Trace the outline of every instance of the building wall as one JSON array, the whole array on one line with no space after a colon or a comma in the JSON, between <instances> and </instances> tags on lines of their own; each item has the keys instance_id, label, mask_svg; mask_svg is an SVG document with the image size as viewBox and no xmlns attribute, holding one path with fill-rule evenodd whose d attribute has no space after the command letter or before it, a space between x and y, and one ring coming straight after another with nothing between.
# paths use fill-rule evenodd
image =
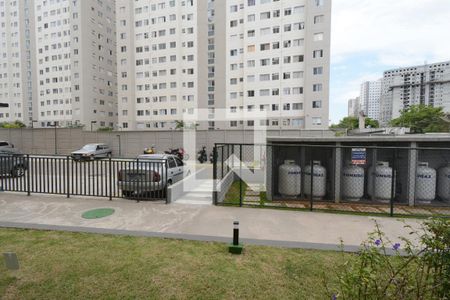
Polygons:
<instances>
[{"instance_id":1,"label":"building wall","mask_svg":"<svg viewBox=\"0 0 450 300\"><path fill-rule=\"evenodd\" d=\"M71 1L67 0L55 1L35 0L36 46L38 67L36 71L38 88L38 125L42 127L54 126L55 122L58 126L66 126L83 125L88 126L92 123L99 127L113 127L116 122L116 98L115 21L114 0L96 1Z\"/></svg>"},{"instance_id":2,"label":"building wall","mask_svg":"<svg viewBox=\"0 0 450 300\"><path fill-rule=\"evenodd\" d=\"M207 55L208 7L206 1L169 1L143 0L133 1L117 0L116 5L118 24L117 37L118 65L119 123L123 130L140 130L144 129L165 130L175 127L175 120L181 120L184 113L193 113L193 108L207 107Z\"/></svg>"},{"instance_id":3,"label":"building wall","mask_svg":"<svg viewBox=\"0 0 450 300\"><path fill-rule=\"evenodd\" d=\"M227 48L225 60L226 68L226 108L238 115L241 112L266 111L270 128L327 128L328 122L329 58L331 1L292 0L272 2L233 0L227 2L226 30ZM251 127L252 121L246 122L238 118L230 122L230 127ZM314 70L320 74L314 76Z\"/></svg>"},{"instance_id":4,"label":"building wall","mask_svg":"<svg viewBox=\"0 0 450 300\"><path fill-rule=\"evenodd\" d=\"M37 128L33 129L0 129L0 140L9 141L13 143L17 149L24 153L35 154L55 154L55 134L56 136L56 153L60 155L68 155L72 151L76 150L88 143L107 143L113 150L113 156L119 156L119 135L121 144L120 156L125 157L134 157L143 152L143 149L154 145L159 152L172 148L183 147L183 132L174 130L172 131L136 131L92 132L75 128L71 129L67 128ZM208 154L210 153L215 143L254 143L254 135L253 131L234 130L199 130L196 134L196 142L197 152L202 146L207 145ZM334 132L326 130L313 130L309 131L287 130L271 130L267 132L267 136L322 137L329 137L334 136ZM257 130L257 134L261 134Z\"/></svg>"},{"instance_id":5,"label":"building wall","mask_svg":"<svg viewBox=\"0 0 450 300\"><path fill-rule=\"evenodd\" d=\"M380 118L380 104L381 98L382 80L380 80L364 82L361 86L360 98L360 102L365 115L372 119L379 120Z\"/></svg>"},{"instance_id":6,"label":"building wall","mask_svg":"<svg viewBox=\"0 0 450 300\"><path fill-rule=\"evenodd\" d=\"M35 66L34 53L34 43L33 39L34 35L34 11L33 2L30 0L15 1L11 0L1 0L0 6L0 102L9 104L9 108L0 108L0 122L8 122L19 121L29 124L32 117L32 108L36 98L35 87L35 77L33 71Z\"/></svg>"},{"instance_id":7,"label":"building wall","mask_svg":"<svg viewBox=\"0 0 450 300\"><path fill-rule=\"evenodd\" d=\"M360 100L359 96L358 98L357 96L356 98L348 100L348 116L351 117L358 117L361 109Z\"/></svg>"},{"instance_id":8,"label":"building wall","mask_svg":"<svg viewBox=\"0 0 450 300\"><path fill-rule=\"evenodd\" d=\"M437 107L443 107L445 112L450 112L450 61L426 65L403 68L391 70L384 72L381 102L381 118L382 124L387 124L391 120L400 116L400 111L412 105L422 104Z\"/></svg>"}]
</instances>

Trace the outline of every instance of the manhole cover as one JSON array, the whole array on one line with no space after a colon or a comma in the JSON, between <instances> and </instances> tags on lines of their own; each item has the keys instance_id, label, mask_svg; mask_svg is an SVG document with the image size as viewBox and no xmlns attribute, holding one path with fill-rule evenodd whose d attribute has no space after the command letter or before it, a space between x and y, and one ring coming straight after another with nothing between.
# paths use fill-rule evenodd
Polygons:
<instances>
[{"instance_id":1,"label":"manhole cover","mask_svg":"<svg viewBox=\"0 0 450 300\"><path fill-rule=\"evenodd\" d=\"M106 217L112 215L115 211L114 209L108 208L99 208L101 209L96 209L84 212L82 215L83 218L88 219L96 219Z\"/></svg>"}]
</instances>

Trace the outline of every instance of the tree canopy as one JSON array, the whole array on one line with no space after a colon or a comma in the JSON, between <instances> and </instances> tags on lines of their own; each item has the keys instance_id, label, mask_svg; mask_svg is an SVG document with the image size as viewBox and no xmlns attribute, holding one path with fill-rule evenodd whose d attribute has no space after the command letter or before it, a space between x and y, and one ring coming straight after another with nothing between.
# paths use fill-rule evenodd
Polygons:
<instances>
[{"instance_id":1,"label":"tree canopy","mask_svg":"<svg viewBox=\"0 0 450 300\"><path fill-rule=\"evenodd\" d=\"M441 132L450 132L450 124L444 120L445 114L442 107L435 107L424 105L413 105L401 111L401 116L390 121L391 126L400 127L404 127L411 128L411 132L416 133Z\"/></svg>"},{"instance_id":2,"label":"tree canopy","mask_svg":"<svg viewBox=\"0 0 450 300\"><path fill-rule=\"evenodd\" d=\"M345 117L337 124L331 126L331 128L342 128L351 130L353 129L357 129L359 126L359 118L357 117ZM366 118L365 121L365 127L368 128L379 128L379 122L376 120L370 118Z\"/></svg>"},{"instance_id":3,"label":"tree canopy","mask_svg":"<svg viewBox=\"0 0 450 300\"><path fill-rule=\"evenodd\" d=\"M4 123L0 123L0 128L8 128L6 129L13 128L23 128L27 126L22 122L17 120L17 121L12 122L10 123L6 122Z\"/></svg>"}]
</instances>

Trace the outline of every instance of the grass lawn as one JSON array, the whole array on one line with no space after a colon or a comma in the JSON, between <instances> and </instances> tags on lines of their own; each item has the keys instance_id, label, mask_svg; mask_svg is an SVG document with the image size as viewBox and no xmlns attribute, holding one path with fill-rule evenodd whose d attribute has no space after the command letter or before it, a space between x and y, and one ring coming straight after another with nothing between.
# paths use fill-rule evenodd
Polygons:
<instances>
[{"instance_id":1,"label":"grass lawn","mask_svg":"<svg viewBox=\"0 0 450 300\"><path fill-rule=\"evenodd\" d=\"M60 232L7 229L0 229L0 252L13 251L17 253L21 264L21 269L15 273L6 270L2 261L0 265L0 299L134 299L153 298L176 299L247 299L251 298L280 299L328 299L322 284L324 277L334 283L335 266L352 255L332 252L277 248L257 246L246 246L244 255L238 256L229 255L224 244L162 239Z\"/></svg>"}]
</instances>

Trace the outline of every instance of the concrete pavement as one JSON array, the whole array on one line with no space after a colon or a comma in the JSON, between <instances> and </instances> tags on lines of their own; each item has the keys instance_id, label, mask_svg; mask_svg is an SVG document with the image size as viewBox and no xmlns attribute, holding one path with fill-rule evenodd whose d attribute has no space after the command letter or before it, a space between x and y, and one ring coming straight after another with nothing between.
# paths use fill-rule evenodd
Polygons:
<instances>
[{"instance_id":1,"label":"concrete pavement","mask_svg":"<svg viewBox=\"0 0 450 300\"><path fill-rule=\"evenodd\" d=\"M40 195L27 196L23 194L2 192L0 196L0 227L13 227L63 230L168 237L215 241L229 241L232 233L232 221L240 220L241 236L248 243L303 248L336 249L342 238L349 251L354 251L374 228L374 220L377 220L390 239L397 241L399 236L407 236L409 231L403 228L405 222L416 228L420 227L420 220L409 219L401 221L394 218L342 215L322 213L246 208L220 207L208 205L166 204L146 202L137 203L131 200L115 200L75 197L68 199L62 196ZM87 210L106 207L115 209L115 213L109 217L92 220L83 219L80 215Z\"/></svg>"}]
</instances>

